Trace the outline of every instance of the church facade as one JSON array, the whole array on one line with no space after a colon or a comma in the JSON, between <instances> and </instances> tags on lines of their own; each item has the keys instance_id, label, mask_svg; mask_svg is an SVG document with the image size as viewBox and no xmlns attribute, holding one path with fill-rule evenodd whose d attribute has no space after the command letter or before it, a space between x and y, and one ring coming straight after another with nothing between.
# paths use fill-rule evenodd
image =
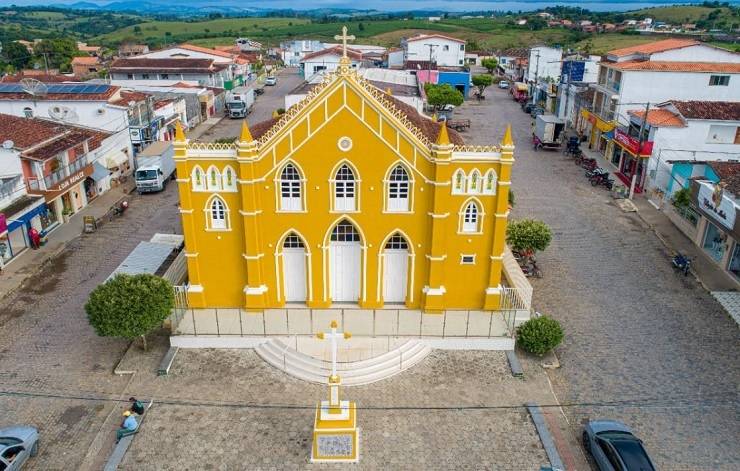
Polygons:
<instances>
[{"instance_id":1,"label":"church facade","mask_svg":"<svg viewBox=\"0 0 740 471\"><path fill-rule=\"evenodd\" d=\"M358 76L346 62L281 117L243 129L235 144L189 143L179 128L174 146L189 280L187 299L189 308L234 308L252 312L298 305L313 309L355 306L367 310L393 306L433 313L451 310L499 310L511 169L514 159L510 128L499 146L468 146L455 131L420 114Z\"/></svg>"}]
</instances>

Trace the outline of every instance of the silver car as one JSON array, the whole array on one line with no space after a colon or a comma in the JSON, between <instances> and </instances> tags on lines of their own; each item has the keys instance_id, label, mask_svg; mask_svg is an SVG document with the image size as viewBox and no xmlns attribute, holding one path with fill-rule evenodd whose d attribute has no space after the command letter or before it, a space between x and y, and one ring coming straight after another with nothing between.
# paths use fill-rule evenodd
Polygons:
<instances>
[{"instance_id":1,"label":"silver car","mask_svg":"<svg viewBox=\"0 0 740 471\"><path fill-rule=\"evenodd\" d=\"M15 471L20 470L29 457L36 456L38 452L38 447L39 433L35 427L18 425L4 428L0 428L0 471Z\"/></svg>"},{"instance_id":2,"label":"silver car","mask_svg":"<svg viewBox=\"0 0 740 471\"><path fill-rule=\"evenodd\" d=\"M655 471L655 467L648 456L641 440L637 438L625 424L614 420L592 420L586 424L582 436L584 447L591 454L600 471Z\"/></svg>"}]
</instances>

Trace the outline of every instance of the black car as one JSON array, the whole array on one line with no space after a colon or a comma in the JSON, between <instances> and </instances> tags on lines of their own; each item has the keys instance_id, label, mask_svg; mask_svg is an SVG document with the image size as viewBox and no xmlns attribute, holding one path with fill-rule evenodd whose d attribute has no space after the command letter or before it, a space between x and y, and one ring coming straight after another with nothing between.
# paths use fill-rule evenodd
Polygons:
<instances>
[{"instance_id":1,"label":"black car","mask_svg":"<svg viewBox=\"0 0 740 471\"><path fill-rule=\"evenodd\" d=\"M591 454L598 467L602 471L655 471L655 467L648 456L641 440L635 436L625 424L615 420L592 420L587 423L584 429L582 438L584 446Z\"/></svg>"}]
</instances>

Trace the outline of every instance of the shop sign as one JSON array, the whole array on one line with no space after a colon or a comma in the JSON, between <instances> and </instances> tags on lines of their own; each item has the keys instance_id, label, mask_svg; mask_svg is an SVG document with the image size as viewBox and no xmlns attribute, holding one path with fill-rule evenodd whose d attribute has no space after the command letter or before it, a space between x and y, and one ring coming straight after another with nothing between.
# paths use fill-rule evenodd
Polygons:
<instances>
[{"instance_id":1,"label":"shop sign","mask_svg":"<svg viewBox=\"0 0 740 471\"><path fill-rule=\"evenodd\" d=\"M644 141L640 144L639 140L627 134L623 131L619 129L616 129L614 135L614 140L627 150L634 155L648 156L652 155L653 141Z\"/></svg>"},{"instance_id":2,"label":"shop sign","mask_svg":"<svg viewBox=\"0 0 740 471\"><path fill-rule=\"evenodd\" d=\"M57 188L52 188L52 190L56 190L63 191L67 189L71 186L83 179L86 176L84 170L80 170L82 171L77 172L58 184Z\"/></svg>"},{"instance_id":3,"label":"shop sign","mask_svg":"<svg viewBox=\"0 0 740 471\"><path fill-rule=\"evenodd\" d=\"M54 188L47 191L43 192L45 198L48 203L58 196L64 193L84 179L85 177L90 176L93 172L93 166L89 164L80 170L61 182Z\"/></svg>"},{"instance_id":4,"label":"shop sign","mask_svg":"<svg viewBox=\"0 0 740 471\"><path fill-rule=\"evenodd\" d=\"M0 234L2 234L7 231L7 220L5 214L1 214L0 212Z\"/></svg>"},{"instance_id":5,"label":"shop sign","mask_svg":"<svg viewBox=\"0 0 740 471\"><path fill-rule=\"evenodd\" d=\"M718 184L712 185L706 182L699 182L698 201L699 207L706 213L723 226L730 230L734 228L736 212L735 203L724 195L722 186Z\"/></svg>"}]
</instances>

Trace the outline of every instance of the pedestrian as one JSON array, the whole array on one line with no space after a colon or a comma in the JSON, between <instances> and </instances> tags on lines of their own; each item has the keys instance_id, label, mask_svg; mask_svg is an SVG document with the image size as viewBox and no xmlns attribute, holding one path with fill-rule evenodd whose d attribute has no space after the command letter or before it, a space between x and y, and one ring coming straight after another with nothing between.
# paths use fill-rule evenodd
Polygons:
<instances>
[{"instance_id":1,"label":"pedestrian","mask_svg":"<svg viewBox=\"0 0 740 471\"><path fill-rule=\"evenodd\" d=\"M144 411L144 404L140 401L134 397L130 397L129 400L132 404L130 410L134 413L138 415L143 415Z\"/></svg>"},{"instance_id":2,"label":"pedestrian","mask_svg":"<svg viewBox=\"0 0 740 471\"><path fill-rule=\"evenodd\" d=\"M138 424L135 418L130 411L126 410L123 414L124 418L125 417L120 427L117 431L116 436L116 443L118 443L122 437L132 434L138 428Z\"/></svg>"}]
</instances>

